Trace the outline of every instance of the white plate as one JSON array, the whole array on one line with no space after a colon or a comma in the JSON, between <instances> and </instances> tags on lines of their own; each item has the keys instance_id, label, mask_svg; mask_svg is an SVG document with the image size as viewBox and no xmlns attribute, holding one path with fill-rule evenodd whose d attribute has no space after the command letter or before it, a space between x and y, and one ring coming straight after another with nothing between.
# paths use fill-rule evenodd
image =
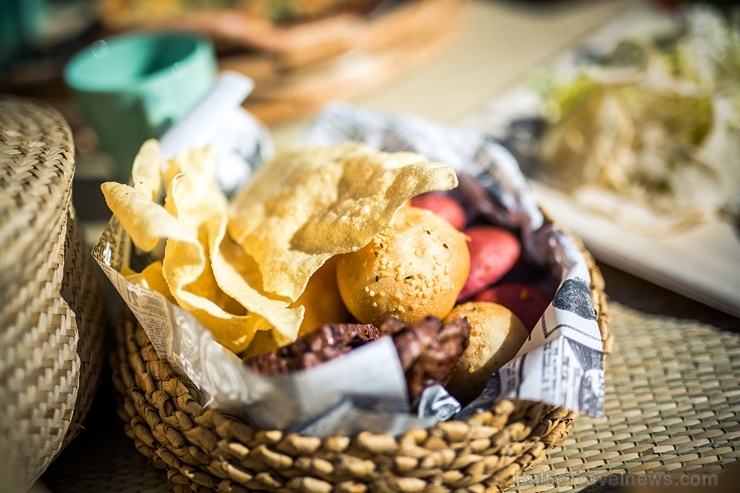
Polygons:
<instances>
[{"instance_id":1,"label":"white plate","mask_svg":"<svg viewBox=\"0 0 740 493\"><path fill-rule=\"evenodd\" d=\"M623 227L608 217L585 208L566 194L531 178L532 187L541 203L552 215L582 238L585 244L597 259L661 286L736 316L740 317L740 228L720 221L698 225L683 232L662 238L649 237ZM669 20L661 14L643 5L631 9L586 39L555 62L551 70L569 70L580 49L601 50L607 49L626 36L638 33L646 35L669 24ZM484 131L503 138L509 130L511 122L518 118L536 116L538 97L523 83L489 103L462 122L463 126Z\"/></svg>"}]
</instances>

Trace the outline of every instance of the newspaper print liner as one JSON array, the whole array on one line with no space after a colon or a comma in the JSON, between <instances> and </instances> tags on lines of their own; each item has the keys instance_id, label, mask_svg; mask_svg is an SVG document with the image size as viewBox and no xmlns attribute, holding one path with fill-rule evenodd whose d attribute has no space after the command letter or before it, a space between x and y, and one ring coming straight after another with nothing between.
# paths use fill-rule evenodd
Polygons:
<instances>
[{"instance_id":1,"label":"newspaper print liner","mask_svg":"<svg viewBox=\"0 0 740 493\"><path fill-rule=\"evenodd\" d=\"M216 342L210 333L188 312L169 302L163 295L129 282L120 274L121 268L147 262L134 249L118 221L113 218L92 251L95 259L147 333L157 353L191 381L206 404L237 415L257 428L275 428L320 436L362 432L399 434L413 428L428 427L460 412L460 404L438 385L426 390L418 415L410 414L404 376L394 348L387 338L370 343L336 360L291 375L266 377L251 372L235 355ZM604 392L601 341L588 291L590 279L585 262L576 246L562 232L550 227L542 227L542 217L513 158L492 139L459 130L449 144L459 143L461 151L447 144L437 154L431 149L423 151L433 160L445 155L451 164L463 170L459 156L473 156L465 170L478 178L506 207L493 213L499 222L526 225L525 248L535 252L544 265L554 265L563 280L553 303L516 359L495 376L480 399L470 404L459 416L487 407L494 399L516 397L555 404L597 416L602 414ZM449 130L426 122L386 117L345 105L335 105L319 117L306 135L306 141L326 144L348 139L338 131L345 124L355 140L372 140L376 132L363 139L359 131L368 118L372 120L370 130L385 129L381 133L394 136L395 145L409 145L397 137L407 134L422 142L445 142L436 135L454 136ZM199 126L186 118L180 125L191 125L195 133ZM183 149L187 144L187 133L179 129ZM392 150L397 147L370 142L374 146ZM550 378L567 374L571 379Z\"/></svg>"}]
</instances>

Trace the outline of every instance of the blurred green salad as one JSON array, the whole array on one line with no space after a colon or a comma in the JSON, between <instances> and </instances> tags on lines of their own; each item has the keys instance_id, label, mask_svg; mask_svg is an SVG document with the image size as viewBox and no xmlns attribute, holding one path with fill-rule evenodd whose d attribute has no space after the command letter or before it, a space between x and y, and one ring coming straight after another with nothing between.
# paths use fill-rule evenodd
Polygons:
<instances>
[{"instance_id":1,"label":"blurred green salad","mask_svg":"<svg viewBox=\"0 0 740 493\"><path fill-rule=\"evenodd\" d=\"M541 88L547 129L540 142L540 157L552 183L570 192L580 201L610 214L630 225L653 231L676 230L693 223L728 216L737 221L740 216L740 7L729 18L706 6L694 6L683 13L680 27L669 36L647 42L624 40L609 55L597 57L582 66L570 77L550 73Z\"/></svg>"}]
</instances>

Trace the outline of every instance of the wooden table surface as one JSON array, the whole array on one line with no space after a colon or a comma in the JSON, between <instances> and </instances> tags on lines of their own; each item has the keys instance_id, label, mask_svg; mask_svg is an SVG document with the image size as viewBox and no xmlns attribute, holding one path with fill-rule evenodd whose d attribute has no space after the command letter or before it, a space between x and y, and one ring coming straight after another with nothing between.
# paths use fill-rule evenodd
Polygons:
<instances>
[{"instance_id":1,"label":"wooden table surface","mask_svg":"<svg viewBox=\"0 0 740 493\"><path fill-rule=\"evenodd\" d=\"M454 124L462 121L487 102L518 82L532 69L543 64L624 10L639 2L632 0L553 2L512 2L479 0L471 2L465 19L455 36L439 51L436 57L417 70L401 75L388 83L352 100L356 104L388 112L412 114L427 119ZM599 262L606 281L606 290L611 299L638 311L700 321L723 330L740 333L740 319L700 304L626 273L615 267ZM57 462L73 464L86 441L111 439L111 446L134 445L130 442L117 441L122 425L112 410L107 382L101 390L101 396L91 412L88 428L61 455ZM101 203L98 188L101 177L92 164L82 159L79 164L78 176L75 186L75 202L82 205L99 204L85 209L97 209ZM276 148L287 146L299 136L314 115L306 115L270 128ZM85 218L89 238L94 238L104 218L90 215ZM39 491L45 491L48 475L55 473L53 465L35 488Z\"/></svg>"}]
</instances>

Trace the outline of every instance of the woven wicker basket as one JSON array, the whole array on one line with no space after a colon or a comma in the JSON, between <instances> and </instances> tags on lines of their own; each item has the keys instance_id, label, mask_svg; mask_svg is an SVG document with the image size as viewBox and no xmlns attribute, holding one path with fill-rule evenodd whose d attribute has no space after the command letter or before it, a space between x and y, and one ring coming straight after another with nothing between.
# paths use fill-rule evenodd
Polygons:
<instances>
[{"instance_id":1,"label":"woven wicker basket","mask_svg":"<svg viewBox=\"0 0 740 493\"><path fill-rule=\"evenodd\" d=\"M577 414L564 408L541 403L505 400L466 421L442 422L429 429L415 429L396 437L363 432L354 437L334 436L326 439L275 430L256 430L235 418L202 406L192 386L178 375L167 362L159 358L145 332L129 312L118 328L113 373L115 386L120 397L119 414L124 421L126 434L134 440L137 449L158 467L166 470L170 488L175 492L206 491L243 492L250 491L363 492L368 491L435 492L456 491L465 492L498 491L511 484L521 472L544 459L546 449L562 442ZM602 276L590 255L576 239L588 262L591 275L591 292L605 349L611 344L608 328L607 300Z\"/></svg>"},{"instance_id":2,"label":"woven wicker basket","mask_svg":"<svg viewBox=\"0 0 740 493\"><path fill-rule=\"evenodd\" d=\"M80 430L99 380L103 359L104 306L99 273L84 247L71 202L74 167L72 134L64 119L56 110L42 103L11 97L0 97L0 286L0 461L0 481L11 491L28 488L42 473L63 448Z\"/></svg>"}]
</instances>

